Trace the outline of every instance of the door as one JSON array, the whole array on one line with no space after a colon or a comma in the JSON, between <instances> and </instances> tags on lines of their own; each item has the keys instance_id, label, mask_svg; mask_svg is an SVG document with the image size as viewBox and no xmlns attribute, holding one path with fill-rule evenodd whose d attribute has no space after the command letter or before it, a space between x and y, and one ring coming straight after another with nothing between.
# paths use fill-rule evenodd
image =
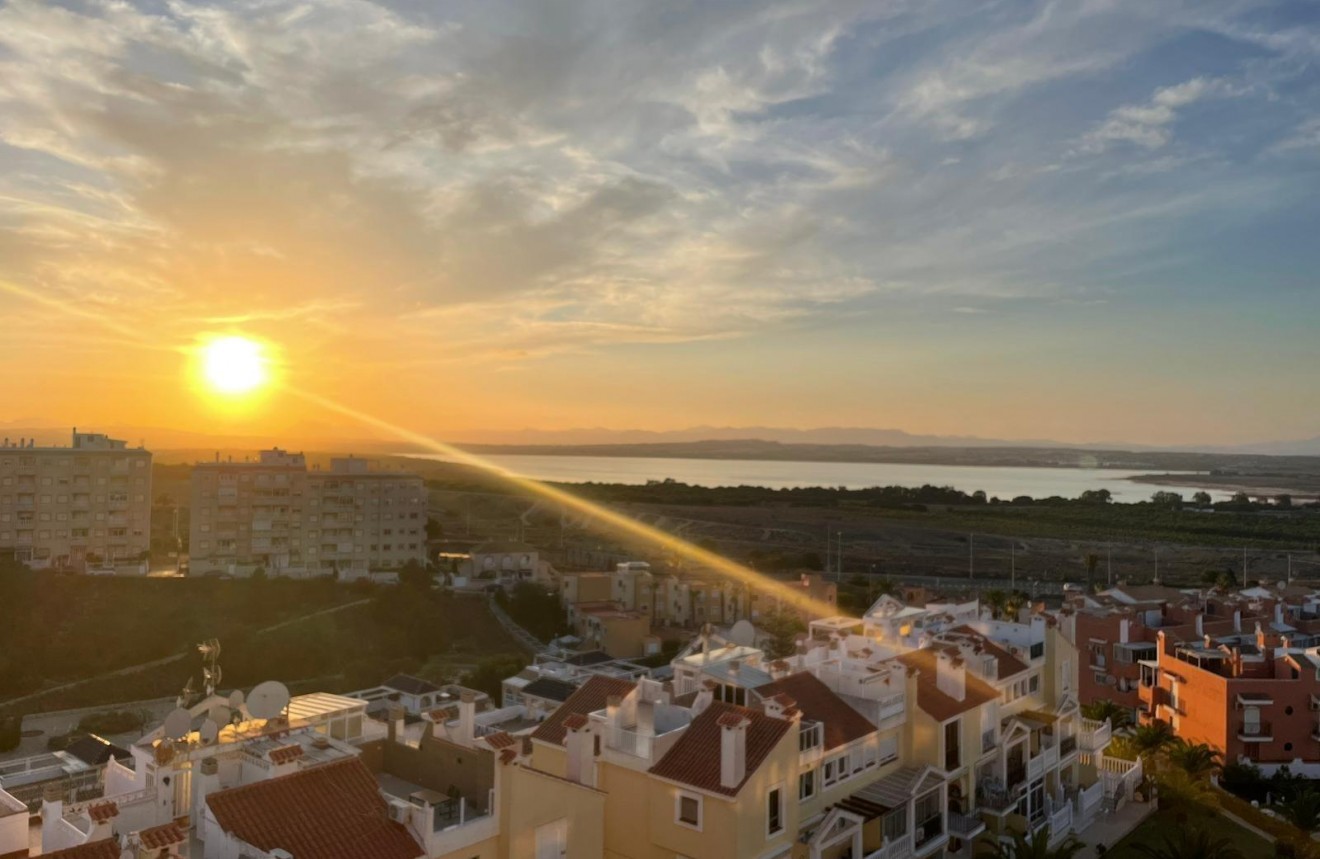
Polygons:
<instances>
[{"instance_id":1,"label":"door","mask_svg":"<svg viewBox=\"0 0 1320 859\"><path fill-rule=\"evenodd\" d=\"M567 822L564 818L538 827L535 832L536 842L536 859L567 859L568 855L567 838Z\"/></svg>"}]
</instances>

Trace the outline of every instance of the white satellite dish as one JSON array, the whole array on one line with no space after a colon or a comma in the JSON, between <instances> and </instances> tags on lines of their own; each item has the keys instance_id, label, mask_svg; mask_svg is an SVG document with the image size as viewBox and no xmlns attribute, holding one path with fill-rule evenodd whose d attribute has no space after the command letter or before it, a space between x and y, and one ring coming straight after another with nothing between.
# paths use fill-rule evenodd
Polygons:
<instances>
[{"instance_id":1,"label":"white satellite dish","mask_svg":"<svg viewBox=\"0 0 1320 859\"><path fill-rule=\"evenodd\" d=\"M209 718L202 723L199 731L202 741L206 743L211 743L216 741L219 733L219 727L216 722Z\"/></svg>"},{"instance_id":2,"label":"white satellite dish","mask_svg":"<svg viewBox=\"0 0 1320 859\"><path fill-rule=\"evenodd\" d=\"M267 681L257 685L247 697L247 705L249 713L255 718L270 719L280 716L288 705L290 700L290 694L288 688L277 681Z\"/></svg>"},{"instance_id":3,"label":"white satellite dish","mask_svg":"<svg viewBox=\"0 0 1320 859\"><path fill-rule=\"evenodd\" d=\"M244 703L244 693L240 690L235 690L229 694L229 706L235 710L239 709Z\"/></svg>"},{"instance_id":4,"label":"white satellite dish","mask_svg":"<svg viewBox=\"0 0 1320 859\"><path fill-rule=\"evenodd\" d=\"M177 708L169 713L163 723L162 732L164 737L171 740L183 739L190 733L192 724L192 715L187 709Z\"/></svg>"},{"instance_id":5,"label":"white satellite dish","mask_svg":"<svg viewBox=\"0 0 1320 859\"><path fill-rule=\"evenodd\" d=\"M732 626L728 635L728 639L739 646L750 646L754 645L756 632L754 626L747 620L743 619L738 621Z\"/></svg>"},{"instance_id":6,"label":"white satellite dish","mask_svg":"<svg viewBox=\"0 0 1320 859\"><path fill-rule=\"evenodd\" d=\"M207 715L208 719L218 725L224 725L229 724L232 716L232 712L230 708L222 704L217 704L210 709Z\"/></svg>"}]
</instances>

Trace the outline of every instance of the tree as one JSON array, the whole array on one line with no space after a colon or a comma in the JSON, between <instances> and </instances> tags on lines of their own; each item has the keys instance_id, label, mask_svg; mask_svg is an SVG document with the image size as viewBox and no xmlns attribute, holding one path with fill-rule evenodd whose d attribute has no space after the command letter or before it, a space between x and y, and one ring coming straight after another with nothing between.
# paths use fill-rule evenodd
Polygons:
<instances>
[{"instance_id":1,"label":"tree","mask_svg":"<svg viewBox=\"0 0 1320 859\"><path fill-rule=\"evenodd\" d=\"M443 528L440 522L432 517L428 517L425 526L425 533L427 540L437 540L442 538L443 534Z\"/></svg>"},{"instance_id":2,"label":"tree","mask_svg":"<svg viewBox=\"0 0 1320 859\"><path fill-rule=\"evenodd\" d=\"M500 656L486 659L481 662L472 670L461 676L459 683L463 686L485 692L491 696L492 701L499 703L502 698L502 684L504 679L517 674L527 666L527 659L515 656Z\"/></svg>"},{"instance_id":3,"label":"tree","mask_svg":"<svg viewBox=\"0 0 1320 859\"><path fill-rule=\"evenodd\" d=\"M1276 507L1287 509L1292 507L1292 499L1291 495L1284 493L1275 496L1274 500Z\"/></svg>"},{"instance_id":4,"label":"tree","mask_svg":"<svg viewBox=\"0 0 1320 859\"><path fill-rule=\"evenodd\" d=\"M7 752L17 747L21 741L21 728L22 716L0 716L0 752Z\"/></svg>"},{"instance_id":5,"label":"tree","mask_svg":"<svg viewBox=\"0 0 1320 859\"><path fill-rule=\"evenodd\" d=\"M1212 503L1212 497L1207 491L1199 491L1193 494L1192 499L1193 504L1199 507L1209 507Z\"/></svg>"},{"instance_id":6,"label":"tree","mask_svg":"<svg viewBox=\"0 0 1320 859\"><path fill-rule=\"evenodd\" d=\"M1112 729L1117 730L1129 726L1132 722L1130 710L1109 699L1101 699L1081 707L1083 717L1096 721L1108 721Z\"/></svg>"},{"instance_id":7,"label":"tree","mask_svg":"<svg viewBox=\"0 0 1320 859\"><path fill-rule=\"evenodd\" d=\"M1013 832L1010 841L997 841L977 855L982 859L1074 859L1084 847L1083 843L1071 835L1054 848L1050 847L1050 828L1047 826L1031 835L1021 832Z\"/></svg>"},{"instance_id":8,"label":"tree","mask_svg":"<svg viewBox=\"0 0 1320 859\"><path fill-rule=\"evenodd\" d=\"M1157 721L1137 727L1130 736L1133 747L1140 756L1147 757L1152 757L1166 748L1174 741L1175 736L1169 724L1161 721Z\"/></svg>"},{"instance_id":9,"label":"tree","mask_svg":"<svg viewBox=\"0 0 1320 859\"><path fill-rule=\"evenodd\" d=\"M1151 502L1157 506L1166 507L1170 509L1177 510L1181 508L1183 504L1183 498L1181 494L1169 491L1157 491L1151 497Z\"/></svg>"},{"instance_id":10,"label":"tree","mask_svg":"<svg viewBox=\"0 0 1320 859\"><path fill-rule=\"evenodd\" d=\"M1098 555L1094 553L1088 553L1084 560L1087 573L1087 588L1089 594L1094 588L1095 571L1098 565L1099 559Z\"/></svg>"},{"instance_id":11,"label":"tree","mask_svg":"<svg viewBox=\"0 0 1320 859\"><path fill-rule=\"evenodd\" d=\"M1184 772L1194 780L1207 780L1222 769L1222 755L1220 751L1204 743L1193 743L1181 738L1175 738L1166 748L1165 755L1169 763Z\"/></svg>"},{"instance_id":12,"label":"tree","mask_svg":"<svg viewBox=\"0 0 1320 859\"><path fill-rule=\"evenodd\" d=\"M425 565L415 559L407 561L398 574L400 587L414 591L429 592L434 584L434 575Z\"/></svg>"},{"instance_id":13,"label":"tree","mask_svg":"<svg viewBox=\"0 0 1320 859\"><path fill-rule=\"evenodd\" d=\"M1184 829L1178 829L1165 833L1161 841L1155 844L1133 844L1132 849L1149 859L1246 859L1229 838L1216 838L1203 828L1194 826Z\"/></svg>"},{"instance_id":14,"label":"tree","mask_svg":"<svg viewBox=\"0 0 1320 859\"><path fill-rule=\"evenodd\" d=\"M1195 778L1182 769L1171 768L1157 775L1158 796L1160 809L1175 809L1185 812L1211 805L1213 801L1212 789L1207 779Z\"/></svg>"},{"instance_id":15,"label":"tree","mask_svg":"<svg viewBox=\"0 0 1320 859\"><path fill-rule=\"evenodd\" d=\"M796 647L796 635L806 631L805 625L795 613L779 610L762 615L760 626L770 637L767 655L772 659L781 659L794 654Z\"/></svg>"},{"instance_id":16,"label":"tree","mask_svg":"<svg viewBox=\"0 0 1320 859\"><path fill-rule=\"evenodd\" d=\"M1108 504L1112 499L1112 493L1106 489L1100 489L1096 490L1084 490L1079 497L1079 501L1085 504Z\"/></svg>"},{"instance_id":17,"label":"tree","mask_svg":"<svg viewBox=\"0 0 1320 859\"><path fill-rule=\"evenodd\" d=\"M998 619L1003 615L1008 599L1008 595L1002 590L995 589L983 593L981 599L990 610L993 618Z\"/></svg>"},{"instance_id":18,"label":"tree","mask_svg":"<svg viewBox=\"0 0 1320 859\"><path fill-rule=\"evenodd\" d=\"M1299 790L1292 799L1280 805L1279 810L1292 824L1309 833L1320 828L1320 791L1310 787Z\"/></svg>"}]
</instances>

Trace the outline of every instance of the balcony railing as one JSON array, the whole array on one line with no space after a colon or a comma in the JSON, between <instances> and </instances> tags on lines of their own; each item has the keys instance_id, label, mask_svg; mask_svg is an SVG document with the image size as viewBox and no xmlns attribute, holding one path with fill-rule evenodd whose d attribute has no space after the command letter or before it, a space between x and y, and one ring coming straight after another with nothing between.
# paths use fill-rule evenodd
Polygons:
<instances>
[{"instance_id":1,"label":"balcony railing","mask_svg":"<svg viewBox=\"0 0 1320 859\"><path fill-rule=\"evenodd\" d=\"M919 850L929 846L934 841L945 836L944 823L944 814L936 814L936 815L916 825L914 836L914 843L915 849Z\"/></svg>"},{"instance_id":2,"label":"balcony railing","mask_svg":"<svg viewBox=\"0 0 1320 859\"><path fill-rule=\"evenodd\" d=\"M1078 747L1078 739L1074 736L1068 736L1061 739L1059 748L1061 757L1066 757L1076 751Z\"/></svg>"},{"instance_id":3,"label":"balcony railing","mask_svg":"<svg viewBox=\"0 0 1320 859\"><path fill-rule=\"evenodd\" d=\"M911 834L888 841L879 849L867 855L864 859L906 859L913 854L913 843Z\"/></svg>"},{"instance_id":4,"label":"balcony railing","mask_svg":"<svg viewBox=\"0 0 1320 859\"><path fill-rule=\"evenodd\" d=\"M1238 738L1243 741L1254 742L1264 742L1272 740L1273 736L1271 723L1264 721L1254 723L1240 722L1238 728Z\"/></svg>"},{"instance_id":5,"label":"balcony railing","mask_svg":"<svg viewBox=\"0 0 1320 859\"><path fill-rule=\"evenodd\" d=\"M1007 788L996 781L984 780L978 784L976 794L977 804L979 808L998 813L1010 811L1016 808L1018 801L1018 792Z\"/></svg>"},{"instance_id":6,"label":"balcony railing","mask_svg":"<svg viewBox=\"0 0 1320 859\"><path fill-rule=\"evenodd\" d=\"M1112 738L1112 728L1108 720L1098 721L1082 718L1079 736L1079 743L1081 750L1089 752L1097 752L1107 747Z\"/></svg>"},{"instance_id":7,"label":"balcony railing","mask_svg":"<svg viewBox=\"0 0 1320 859\"><path fill-rule=\"evenodd\" d=\"M973 839L985 831L986 827L982 820L955 812L949 812L948 831L951 836L965 841Z\"/></svg>"}]
</instances>

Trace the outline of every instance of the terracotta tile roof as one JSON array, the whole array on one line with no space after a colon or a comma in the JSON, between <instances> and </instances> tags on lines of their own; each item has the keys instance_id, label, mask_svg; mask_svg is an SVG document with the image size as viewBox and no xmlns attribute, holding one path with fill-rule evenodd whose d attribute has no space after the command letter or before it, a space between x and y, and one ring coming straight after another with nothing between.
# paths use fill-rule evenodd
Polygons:
<instances>
[{"instance_id":1,"label":"terracotta tile roof","mask_svg":"<svg viewBox=\"0 0 1320 859\"><path fill-rule=\"evenodd\" d=\"M120 859L120 851L117 840L112 838L109 838L55 851L41 854L42 859Z\"/></svg>"},{"instance_id":2,"label":"terracotta tile roof","mask_svg":"<svg viewBox=\"0 0 1320 859\"><path fill-rule=\"evenodd\" d=\"M458 707L450 707L438 708L430 711L428 715L432 721L443 724L458 718Z\"/></svg>"},{"instance_id":3,"label":"terracotta tile roof","mask_svg":"<svg viewBox=\"0 0 1320 859\"><path fill-rule=\"evenodd\" d=\"M580 713L572 713L563 720L562 724L566 731L580 729L589 723L589 717Z\"/></svg>"},{"instance_id":4,"label":"terracotta tile roof","mask_svg":"<svg viewBox=\"0 0 1320 859\"><path fill-rule=\"evenodd\" d=\"M516 744L516 739L505 731L500 731L485 737L486 742L494 749L502 749Z\"/></svg>"},{"instance_id":5,"label":"terracotta tile roof","mask_svg":"<svg viewBox=\"0 0 1320 859\"><path fill-rule=\"evenodd\" d=\"M1027 670L1029 666L1000 645L969 626L964 625L950 630L951 633L972 639L980 646L987 655L994 656L997 660L997 680L1004 680L1023 671Z\"/></svg>"},{"instance_id":6,"label":"terracotta tile roof","mask_svg":"<svg viewBox=\"0 0 1320 859\"><path fill-rule=\"evenodd\" d=\"M303 756L304 750L301 745L294 744L271 749L268 753L268 757L271 762L277 765L287 764L292 762Z\"/></svg>"},{"instance_id":7,"label":"terracotta tile roof","mask_svg":"<svg viewBox=\"0 0 1320 859\"><path fill-rule=\"evenodd\" d=\"M661 760L649 770L651 774L707 791L733 796L764 761L793 726L791 722L770 717L762 712L720 702L713 702L697 716ZM720 780L721 760L721 725L729 714L749 721L746 734L745 776L743 782L733 789L723 787Z\"/></svg>"},{"instance_id":8,"label":"terracotta tile roof","mask_svg":"<svg viewBox=\"0 0 1320 859\"><path fill-rule=\"evenodd\" d=\"M825 750L833 749L874 733L876 729L869 721L810 672L799 672L757 689L756 693L764 698L787 696L805 719L823 724Z\"/></svg>"},{"instance_id":9,"label":"terracotta tile roof","mask_svg":"<svg viewBox=\"0 0 1320 859\"><path fill-rule=\"evenodd\" d=\"M939 723L998 698L998 693L990 685L970 672L965 673L965 694L961 701L947 695L937 688L937 650L933 648L923 648L896 657L907 667L918 671L918 706Z\"/></svg>"},{"instance_id":10,"label":"terracotta tile roof","mask_svg":"<svg viewBox=\"0 0 1320 859\"><path fill-rule=\"evenodd\" d=\"M585 715L605 708L609 697L614 696L627 696L635 687L634 683L616 678L597 675L592 677L580 687L542 723L531 735L535 739L557 745L563 744L566 733L563 723L566 718L573 714Z\"/></svg>"},{"instance_id":11,"label":"terracotta tile roof","mask_svg":"<svg viewBox=\"0 0 1320 859\"><path fill-rule=\"evenodd\" d=\"M180 826L173 822L141 830L137 835L143 848L151 850L163 849L177 843L181 843L187 839L187 834Z\"/></svg>"},{"instance_id":12,"label":"terracotta tile roof","mask_svg":"<svg viewBox=\"0 0 1320 859\"><path fill-rule=\"evenodd\" d=\"M500 761L504 764L509 764L517 759L517 753L512 749L506 748L500 752Z\"/></svg>"},{"instance_id":13,"label":"terracotta tile roof","mask_svg":"<svg viewBox=\"0 0 1320 859\"><path fill-rule=\"evenodd\" d=\"M717 720L717 724L721 727L728 727L732 728L739 727L749 723L749 720L744 717L737 711L731 711L721 714Z\"/></svg>"},{"instance_id":14,"label":"terracotta tile roof","mask_svg":"<svg viewBox=\"0 0 1320 859\"><path fill-rule=\"evenodd\" d=\"M119 815L119 810L117 804L112 801L106 801L89 805L86 810L88 815L94 823L103 823Z\"/></svg>"},{"instance_id":15,"label":"terracotta tile roof","mask_svg":"<svg viewBox=\"0 0 1320 859\"><path fill-rule=\"evenodd\" d=\"M423 855L423 850L402 825L391 820L374 776L359 758L349 758L208 795L205 800L221 829L266 852L280 847L300 859L413 859Z\"/></svg>"}]
</instances>

